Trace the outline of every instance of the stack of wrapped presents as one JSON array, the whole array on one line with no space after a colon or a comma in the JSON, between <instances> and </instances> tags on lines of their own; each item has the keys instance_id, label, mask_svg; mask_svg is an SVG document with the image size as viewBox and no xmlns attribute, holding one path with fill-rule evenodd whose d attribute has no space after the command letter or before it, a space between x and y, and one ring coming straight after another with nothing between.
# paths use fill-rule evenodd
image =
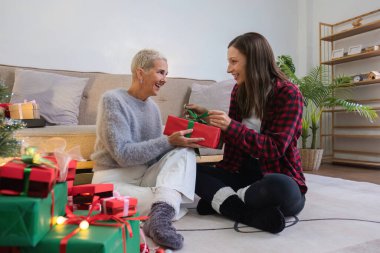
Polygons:
<instances>
[{"instance_id":1,"label":"stack of wrapped presents","mask_svg":"<svg viewBox=\"0 0 380 253\"><path fill-rule=\"evenodd\" d=\"M15 158L0 166L0 252L58 252L69 252L140 253L140 231L139 224L141 220L148 217L139 217L136 209L137 199L131 197L119 196L115 194L112 184L92 184L73 186L77 161L71 160L63 167L59 165L55 156L47 156L39 154L34 148L28 148L20 158Z\"/></svg>"},{"instance_id":2,"label":"stack of wrapped presents","mask_svg":"<svg viewBox=\"0 0 380 253\"><path fill-rule=\"evenodd\" d=\"M107 253L131 253L148 252L146 244L140 245L140 221L149 218L139 216L137 208L137 199L129 196L121 196L115 192L113 184L94 184L74 185L77 163L81 156L74 154L75 148L68 152L64 152L66 144L64 140L59 138L53 138L42 143L40 148L27 147L21 156L7 161L0 165L0 252L13 253L20 252L31 253L100 252ZM193 127L192 137L202 137L206 139L200 145L212 148L221 148L221 133L219 128L209 126L200 118L192 120L169 116L164 132L167 136L173 132ZM33 102L10 105L9 110L12 118L19 119L34 119L38 117L38 107ZM53 147L54 152L44 151L43 145Z\"/></svg>"}]
</instances>

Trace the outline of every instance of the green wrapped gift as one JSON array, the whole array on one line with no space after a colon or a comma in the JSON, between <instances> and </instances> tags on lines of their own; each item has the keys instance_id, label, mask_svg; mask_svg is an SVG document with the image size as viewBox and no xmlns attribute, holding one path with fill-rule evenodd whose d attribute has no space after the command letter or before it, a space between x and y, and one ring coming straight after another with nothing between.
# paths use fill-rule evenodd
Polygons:
<instances>
[{"instance_id":1,"label":"green wrapped gift","mask_svg":"<svg viewBox=\"0 0 380 253\"><path fill-rule=\"evenodd\" d=\"M44 198L40 198L19 196L6 196L0 195L0 246L35 246L47 233L51 229L52 215L52 193L49 193L48 197ZM54 186L54 217L64 215L67 202L67 183L59 183Z\"/></svg>"},{"instance_id":2,"label":"green wrapped gift","mask_svg":"<svg viewBox=\"0 0 380 253\"><path fill-rule=\"evenodd\" d=\"M88 229L84 230L80 230L69 239L67 241L67 247L65 251L60 251L60 246L63 240L61 240L78 228L78 224L70 225L65 224L63 225L57 225L40 241L36 247L22 248L21 252L26 253L40 253L79 252L115 253L124 253L123 244L123 231L121 227L115 226L106 226L90 225ZM130 220L128 221L132 229L133 235L131 238L126 228L126 253L140 253L140 247L139 220ZM101 224L117 224L113 221L102 221Z\"/></svg>"}]
</instances>

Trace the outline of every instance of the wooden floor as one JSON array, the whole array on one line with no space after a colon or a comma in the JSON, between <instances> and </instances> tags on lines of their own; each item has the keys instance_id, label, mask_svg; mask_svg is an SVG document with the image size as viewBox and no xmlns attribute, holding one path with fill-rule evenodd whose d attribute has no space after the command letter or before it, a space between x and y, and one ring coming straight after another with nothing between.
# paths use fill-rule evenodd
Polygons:
<instances>
[{"instance_id":1,"label":"wooden floor","mask_svg":"<svg viewBox=\"0 0 380 253\"><path fill-rule=\"evenodd\" d=\"M305 171L305 173L315 174L317 175L333 177L346 179L356 181L368 182L378 184L380 185L380 169L372 168L364 168L345 166L339 165L335 165L328 163L323 163L318 171Z\"/></svg>"}]
</instances>

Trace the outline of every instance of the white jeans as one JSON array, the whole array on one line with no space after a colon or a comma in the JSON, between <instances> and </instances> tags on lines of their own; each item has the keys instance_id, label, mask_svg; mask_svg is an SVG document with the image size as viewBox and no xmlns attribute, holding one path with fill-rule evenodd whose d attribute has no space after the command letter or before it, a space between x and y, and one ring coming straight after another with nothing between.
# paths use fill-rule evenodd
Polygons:
<instances>
[{"instance_id":1,"label":"white jeans","mask_svg":"<svg viewBox=\"0 0 380 253\"><path fill-rule=\"evenodd\" d=\"M135 197L138 199L138 212L142 215L146 215L149 213L152 203L159 201L165 201L176 209L176 215L175 219L179 219L186 214L187 208L180 208L180 203L189 203L193 202L194 198L196 170L196 158L193 149L187 148L176 148L163 156L160 160L149 167L144 165L135 166L126 168L119 168L95 171L93 176L92 183L113 183L115 188L121 195ZM168 189L163 191L162 189Z\"/></svg>"}]
</instances>

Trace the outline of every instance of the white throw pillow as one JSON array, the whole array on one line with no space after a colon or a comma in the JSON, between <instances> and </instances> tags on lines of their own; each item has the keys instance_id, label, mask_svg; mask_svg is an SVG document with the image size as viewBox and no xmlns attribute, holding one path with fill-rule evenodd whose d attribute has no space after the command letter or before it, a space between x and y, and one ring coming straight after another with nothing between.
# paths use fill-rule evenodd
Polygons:
<instances>
[{"instance_id":1,"label":"white throw pillow","mask_svg":"<svg viewBox=\"0 0 380 253\"><path fill-rule=\"evenodd\" d=\"M79 107L83 91L88 81L88 78L80 78L44 72L29 70L17 69L15 73L15 82L13 88L13 93L11 99L11 103L17 103L24 102L24 100L35 100L39 106L41 115L51 124L64 125L77 125L78 123Z\"/></svg>"},{"instance_id":2,"label":"white throw pillow","mask_svg":"<svg viewBox=\"0 0 380 253\"><path fill-rule=\"evenodd\" d=\"M235 82L233 79L223 81L210 85L203 85L195 83L192 84L190 97L189 99L189 103L196 104L200 105L210 110L213 109L217 110L221 110L228 113L229 109L231 92L234 86Z\"/></svg>"},{"instance_id":3,"label":"white throw pillow","mask_svg":"<svg viewBox=\"0 0 380 253\"><path fill-rule=\"evenodd\" d=\"M235 80L231 79L223 81L210 85L203 85L195 83L192 84L190 97L189 99L189 103L197 104L202 106L210 110L213 109L217 110L221 110L228 113L229 109L231 92L235 84ZM200 148L200 155L218 155L223 154L223 150L219 149Z\"/></svg>"}]
</instances>

